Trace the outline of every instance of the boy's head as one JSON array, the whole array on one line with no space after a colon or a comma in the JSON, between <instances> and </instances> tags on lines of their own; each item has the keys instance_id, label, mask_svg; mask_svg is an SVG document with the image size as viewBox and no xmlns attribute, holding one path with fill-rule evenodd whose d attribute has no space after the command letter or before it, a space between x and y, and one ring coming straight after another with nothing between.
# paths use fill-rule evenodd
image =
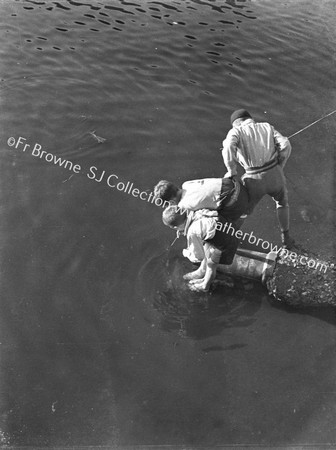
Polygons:
<instances>
[{"instance_id":1,"label":"boy's head","mask_svg":"<svg viewBox=\"0 0 336 450\"><path fill-rule=\"evenodd\" d=\"M163 223L168 226L172 228L183 230L187 219L187 215L185 211L181 214L180 209L177 205L173 205L168 207L163 211L162 216Z\"/></svg>"},{"instance_id":2,"label":"boy's head","mask_svg":"<svg viewBox=\"0 0 336 450\"><path fill-rule=\"evenodd\" d=\"M179 188L171 182L164 180L160 180L154 188L154 197L157 198L161 198L163 202L172 200L176 198L178 194L179 190Z\"/></svg>"},{"instance_id":3,"label":"boy's head","mask_svg":"<svg viewBox=\"0 0 336 450\"><path fill-rule=\"evenodd\" d=\"M243 121L247 119L252 118L251 114L246 110L244 109L240 109L238 110L237 110L232 113L230 118L231 124L232 125L236 120L241 119L241 121Z\"/></svg>"}]
</instances>

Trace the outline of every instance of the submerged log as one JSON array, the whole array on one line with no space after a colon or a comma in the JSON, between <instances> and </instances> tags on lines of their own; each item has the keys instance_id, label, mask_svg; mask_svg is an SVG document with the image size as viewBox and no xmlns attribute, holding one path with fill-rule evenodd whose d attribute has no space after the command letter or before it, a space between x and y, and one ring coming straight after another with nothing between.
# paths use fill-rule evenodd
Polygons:
<instances>
[{"instance_id":1,"label":"submerged log","mask_svg":"<svg viewBox=\"0 0 336 450\"><path fill-rule=\"evenodd\" d=\"M300 256L296 253L285 250L279 253L272 252L265 254L248 250L238 249L237 253L232 264L228 266L222 265L218 265L218 284L221 284L222 273L224 276L223 284L227 284L227 277L225 281L225 276L240 277L244 279L248 278L261 281L267 288L269 294L278 301L294 306L299 306L336 305L335 287L336 271L335 263L332 261L322 261L312 254L300 248Z\"/></svg>"},{"instance_id":2,"label":"submerged log","mask_svg":"<svg viewBox=\"0 0 336 450\"><path fill-rule=\"evenodd\" d=\"M311 261L315 261L316 265L310 267L306 264L300 263L301 256L296 258L292 258L287 254L281 254L277 257L272 274L266 282L266 284L269 294L279 301L295 306L299 306L336 305L335 287L336 271L335 263L331 261L320 261L313 256L306 252L307 259L306 262Z\"/></svg>"}]
</instances>

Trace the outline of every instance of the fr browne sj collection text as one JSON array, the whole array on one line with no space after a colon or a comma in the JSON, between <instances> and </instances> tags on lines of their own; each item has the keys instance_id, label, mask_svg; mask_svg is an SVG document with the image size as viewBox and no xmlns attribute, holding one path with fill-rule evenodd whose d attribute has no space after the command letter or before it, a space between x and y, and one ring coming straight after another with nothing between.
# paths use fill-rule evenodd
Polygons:
<instances>
[{"instance_id":1,"label":"fr browne sj collection text","mask_svg":"<svg viewBox=\"0 0 336 450\"><path fill-rule=\"evenodd\" d=\"M118 181L119 177L115 174L107 174L105 170L101 171L95 166L91 166L86 173L88 178L99 183L105 180L108 187L117 189L118 191L126 193L141 200L164 208L171 205L169 201L164 201L160 198L154 198L153 192L143 191L133 187L135 183L128 181L126 182ZM37 143L32 146L26 142L28 140L23 137L16 138L10 137L7 141L8 146L20 150L25 153L30 153L33 157L44 160L50 163L68 170L73 173L78 174L82 172L82 168L79 164L75 164L71 161L43 150L41 145ZM243 233L240 229L236 233L237 239L245 240L246 236L249 236L248 243L259 245L260 240L262 250L270 250L277 253L282 252L286 252L287 257L289 252L281 247L275 246L261 238L257 239L252 233ZM327 264L313 259L308 260L307 256L302 256L298 262L299 255L292 251L289 256L292 261L297 261L299 264L306 265L310 268L319 268L325 272L327 269ZM231 224L229 224L229 228L226 230L228 223L225 224L224 229L222 223L218 222L215 229L229 233ZM182 215L185 211L184 209L181 213Z\"/></svg>"},{"instance_id":2,"label":"fr browne sj collection text","mask_svg":"<svg viewBox=\"0 0 336 450\"><path fill-rule=\"evenodd\" d=\"M164 202L159 198L154 198L153 192L142 191L134 186L134 183L129 181L125 182L119 181L118 175L114 174L107 174L105 170L100 170L95 166L91 166L86 173L88 178L99 183L105 180L106 184L111 188L115 188L119 191L124 192L149 203L154 203L155 205L164 207L169 206L169 202ZM75 164L71 161L43 150L41 145L37 143L31 145L28 143L26 138L20 136L19 138L10 137L7 141L8 146L23 151L21 152L30 153L34 157L41 159L60 167L66 169L75 174L78 174L82 172L82 168L79 164Z\"/></svg>"}]
</instances>

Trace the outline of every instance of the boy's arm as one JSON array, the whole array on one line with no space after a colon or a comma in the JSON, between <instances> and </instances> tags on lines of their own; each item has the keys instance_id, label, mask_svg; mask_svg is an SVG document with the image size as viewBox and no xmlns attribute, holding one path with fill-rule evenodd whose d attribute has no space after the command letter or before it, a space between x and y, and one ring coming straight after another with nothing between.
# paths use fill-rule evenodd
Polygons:
<instances>
[{"instance_id":1,"label":"boy's arm","mask_svg":"<svg viewBox=\"0 0 336 450\"><path fill-rule=\"evenodd\" d=\"M228 133L226 138L223 142L222 156L225 165L227 169L227 173L223 176L226 178L236 176L237 174L236 151L237 152L238 137L236 134L234 129L231 129Z\"/></svg>"},{"instance_id":2,"label":"boy's arm","mask_svg":"<svg viewBox=\"0 0 336 450\"><path fill-rule=\"evenodd\" d=\"M278 158L279 164L283 169L291 153L291 149L292 149L290 142L288 138L281 135L278 131L274 129L274 139L276 147L278 151Z\"/></svg>"},{"instance_id":3,"label":"boy's arm","mask_svg":"<svg viewBox=\"0 0 336 450\"><path fill-rule=\"evenodd\" d=\"M196 282L190 286L192 290L196 291L207 292L216 276L217 268L221 255L221 251L217 249L211 245L207 243L204 244L205 254L205 258L202 263L204 263L205 270L205 274L203 279Z\"/></svg>"},{"instance_id":4,"label":"boy's arm","mask_svg":"<svg viewBox=\"0 0 336 450\"><path fill-rule=\"evenodd\" d=\"M199 234L198 228L192 223L189 228L187 234L187 248L183 250L183 255L187 257L191 262L197 262L199 261L203 262L205 256L204 252L203 241ZM182 277L186 280L189 280L197 278L203 278L205 271L205 267L204 269L202 265L195 271L188 273ZM188 213L191 214L195 213Z\"/></svg>"},{"instance_id":5,"label":"boy's arm","mask_svg":"<svg viewBox=\"0 0 336 450\"><path fill-rule=\"evenodd\" d=\"M187 235L187 248L183 250L183 256L187 257L191 262L196 263L202 261L204 257L204 253L203 244L202 240L197 237L198 236L193 235L189 232Z\"/></svg>"}]
</instances>

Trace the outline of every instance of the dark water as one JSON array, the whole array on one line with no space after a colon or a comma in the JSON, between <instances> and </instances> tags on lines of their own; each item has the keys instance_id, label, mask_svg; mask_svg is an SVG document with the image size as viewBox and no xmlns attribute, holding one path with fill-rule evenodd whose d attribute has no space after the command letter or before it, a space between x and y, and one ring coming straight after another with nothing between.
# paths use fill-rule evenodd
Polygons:
<instances>
[{"instance_id":1,"label":"dark water","mask_svg":"<svg viewBox=\"0 0 336 450\"><path fill-rule=\"evenodd\" d=\"M161 224L161 208L107 185L107 180L133 183L141 191L149 192L160 178L170 179L178 183L200 177L220 177L225 172L219 149L228 128L231 109L246 107L260 120L269 120L285 135L291 134L336 108L335 81L335 5L333 1L155 1L6 1L1 1L1 192L1 408L0 437L4 446L91 446L164 445L205 446L249 444L258 446L336 443L335 312L326 308L294 309L272 302L260 285L221 289L208 296L190 293L182 283L182 274L191 268L181 255L182 241L170 248L174 235ZM333 163L335 116L331 116L292 139L293 153L287 166L294 238L324 259L333 255ZM269 241L280 243L272 201L265 198L243 228ZM38 155L38 149L78 164L79 170L60 167ZM97 167L96 180L89 178L91 166ZM100 144L90 131L107 140ZM16 145L6 143L11 136Z\"/></svg>"}]
</instances>

